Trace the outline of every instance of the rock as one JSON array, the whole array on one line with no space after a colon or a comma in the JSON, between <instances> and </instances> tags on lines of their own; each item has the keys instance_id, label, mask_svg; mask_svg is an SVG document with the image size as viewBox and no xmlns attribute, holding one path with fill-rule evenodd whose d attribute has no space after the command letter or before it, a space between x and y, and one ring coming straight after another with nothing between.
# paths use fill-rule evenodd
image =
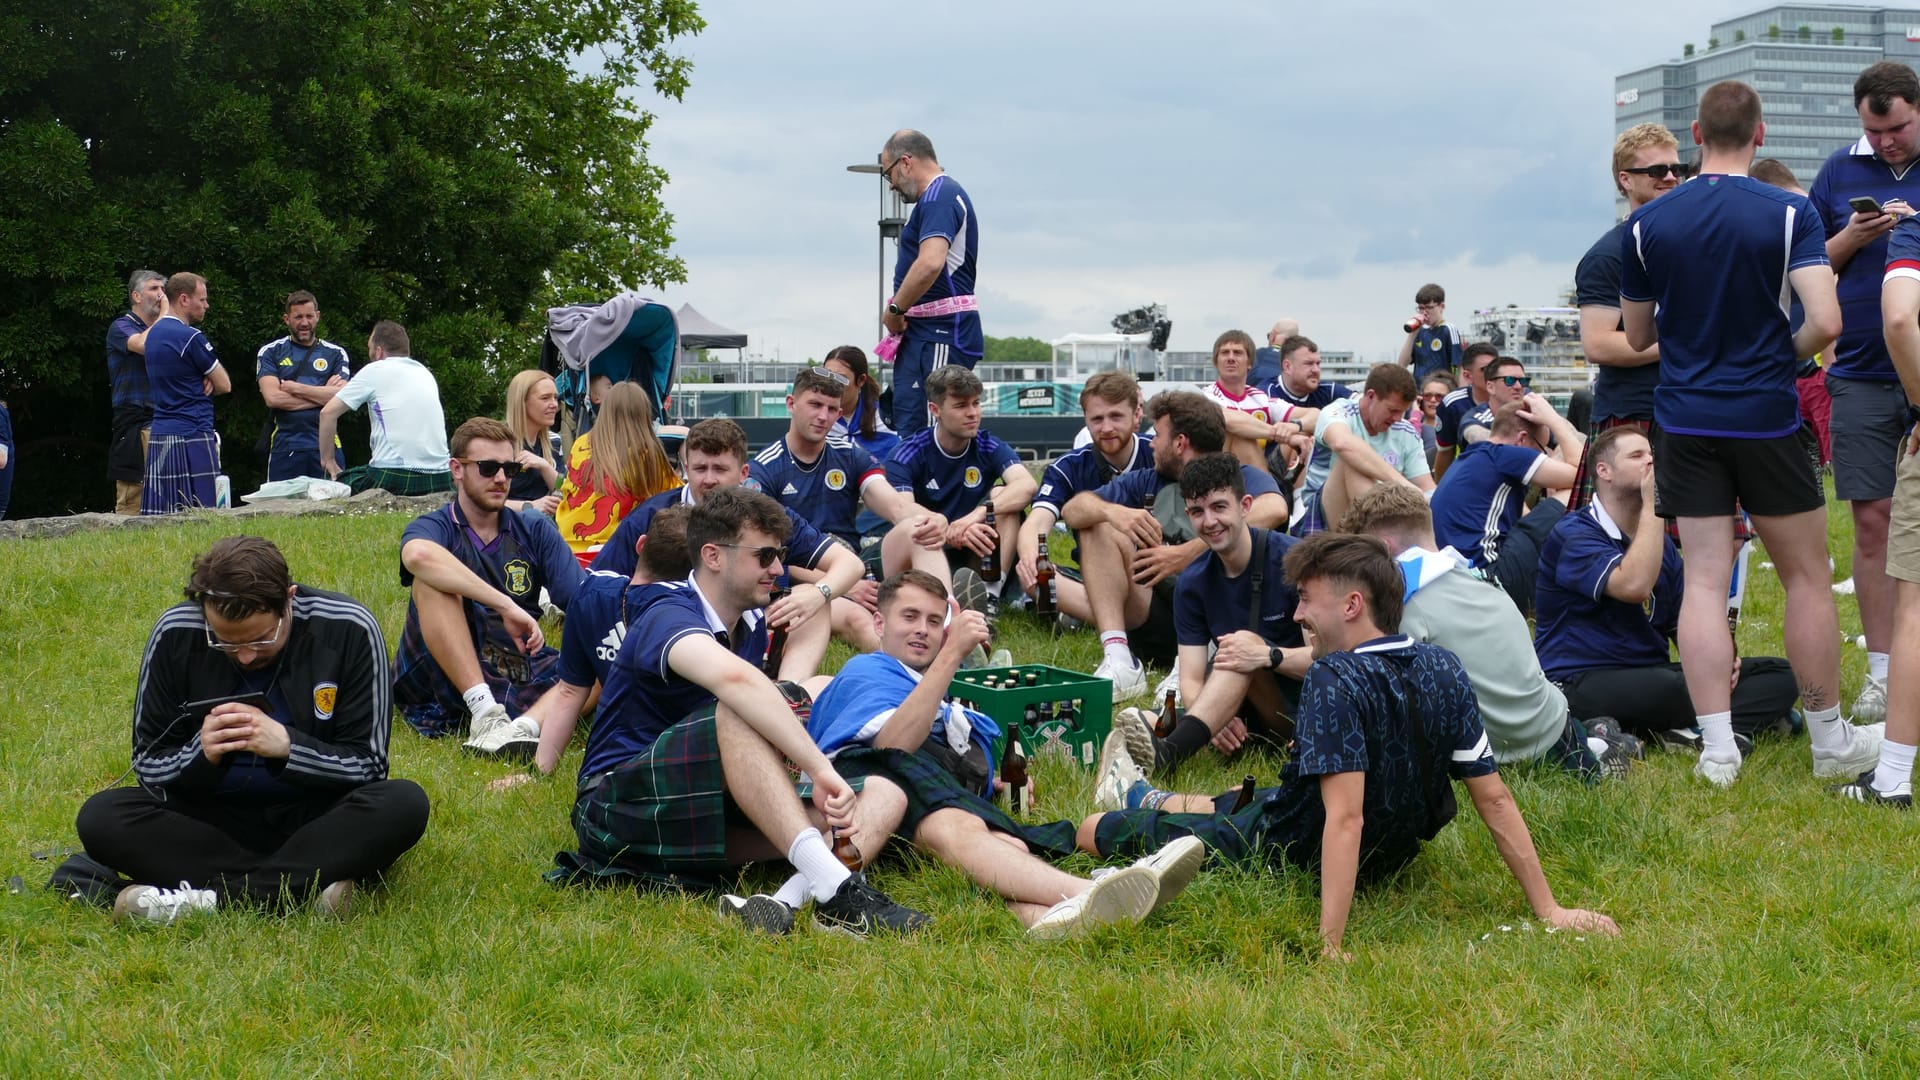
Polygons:
<instances>
[{"instance_id":1,"label":"rock","mask_svg":"<svg viewBox=\"0 0 1920 1080\"><path fill-rule=\"evenodd\" d=\"M272 517L403 512L418 515L443 505L452 497L448 492L424 496L397 496L380 489L372 489L343 500L276 500L224 510L205 510L166 516L125 516L107 513L85 513L72 516L0 521L0 540L49 538L105 529L130 529L153 528L217 518L239 522L264 516Z\"/></svg>"}]
</instances>

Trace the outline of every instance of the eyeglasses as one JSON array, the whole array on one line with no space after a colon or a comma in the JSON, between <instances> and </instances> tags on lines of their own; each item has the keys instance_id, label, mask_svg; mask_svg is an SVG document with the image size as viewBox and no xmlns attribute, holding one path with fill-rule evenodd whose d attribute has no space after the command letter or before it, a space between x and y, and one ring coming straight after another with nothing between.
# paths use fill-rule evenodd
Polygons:
<instances>
[{"instance_id":1,"label":"eyeglasses","mask_svg":"<svg viewBox=\"0 0 1920 1080\"><path fill-rule=\"evenodd\" d=\"M885 165L881 175L885 181L891 182L891 175L895 168L899 166L901 162L912 156L909 154L901 154L891 163Z\"/></svg>"},{"instance_id":2,"label":"eyeglasses","mask_svg":"<svg viewBox=\"0 0 1920 1080\"><path fill-rule=\"evenodd\" d=\"M204 626L206 642L209 647L224 654L232 655L244 650L260 651L272 646L279 640L284 626L285 615L284 611L277 621L273 634L267 639L252 642L238 643L222 642L215 637L210 622Z\"/></svg>"},{"instance_id":3,"label":"eyeglasses","mask_svg":"<svg viewBox=\"0 0 1920 1080\"><path fill-rule=\"evenodd\" d=\"M483 478L491 479L503 471L508 478L518 477L524 466L519 461L502 461L486 459L456 459L476 468Z\"/></svg>"},{"instance_id":4,"label":"eyeglasses","mask_svg":"<svg viewBox=\"0 0 1920 1080\"><path fill-rule=\"evenodd\" d=\"M1623 169L1629 174L1644 175L1656 180L1664 180L1670 175L1680 179L1685 179L1692 175L1693 170L1691 166L1677 163L1671 164L1662 163L1646 166Z\"/></svg>"},{"instance_id":5,"label":"eyeglasses","mask_svg":"<svg viewBox=\"0 0 1920 1080\"><path fill-rule=\"evenodd\" d=\"M1509 387L1530 387L1531 381L1530 376L1502 375L1494 378Z\"/></svg>"},{"instance_id":6,"label":"eyeglasses","mask_svg":"<svg viewBox=\"0 0 1920 1080\"><path fill-rule=\"evenodd\" d=\"M771 546L753 547L737 544L718 544L724 548L748 551L757 559L761 568L768 568L777 560L785 562L788 550L786 546Z\"/></svg>"},{"instance_id":7,"label":"eyeglasses","mask_svg":"<svg viewBox=\"0 0 1920 1080\"><path fill-rule=\"evenodd\" d=\"M843 389L850 384L850 379L845 375L827 368L818 366L812 366L804 369L806 373L820 376L831 380Z\"/></svg>"},{"instance_id":8,"label":"eyeglasses","mask_svg":"<svg viewBox=\"0 0 1920 1080\"><path fill-rule=\"evenodd\" d=\"M1444 399L1445 393L1424 393L1419 396L1422 401L1439 401Z\"/></svg>"}]
</instances>

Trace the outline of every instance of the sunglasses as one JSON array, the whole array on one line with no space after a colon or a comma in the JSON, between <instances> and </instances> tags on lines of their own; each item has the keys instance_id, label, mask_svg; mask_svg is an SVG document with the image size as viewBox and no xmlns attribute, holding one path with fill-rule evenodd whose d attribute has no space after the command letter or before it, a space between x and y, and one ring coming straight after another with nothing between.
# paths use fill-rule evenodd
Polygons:
<instances>
[{"instance_id":1,"label":"sunglasses","mask_svg":"<svg viewBox=\"0 0 1920 1080\"><path fill-rule=\"evenodd\" d=\"M812 366L804 369L806 373L820 376L828 379L844 389L850 384L850 379L845 375L827 368L818 366Z\"/></svg>"},{"instance_id":2,"label":"sunglasses","mask_svg":"<svg viewBox=\"0 0 1920 1080\"><path fill-rule=\"evenodd\" d=\"M1656 180L1664 180L1670 175L1681 179L1685 179L1692 175L1693 167L1682 164L1669 164L1662 163L1642 167L1628 168L1622 171L1632 174L1647 176Z\"/></svg>"},{"instance_id":3,"label":"sunglasses","mask_svg":"<svg viewBox=\"0 0 1920 1080\"><path fill-rule=\"evenodd\" d=\"M1530 387L1531 381L1530 376L1521 376L1506 375L1494 377L1496 380L1503 383L1509 387Z\"/></svg>"},{"instance_id":4,"label":"sunglasses","mask_svg":"<svg viewBox=\"0 0 1920 1080\"><path fill-rule=\"evenodd\" d=\"M771 546L753 547L737 544L718 544L724 548L748 551L757 559L761 569L769 568L776 560L785 561L788 550L786 546Z\"/></svg>"},{"instance_id":5,"label":"sunglasses","mask_svg":"<svg viewBox=\"0 0 1920 1080\"><path fill-rule=\"evenodd\" d=\"M457 459L477 469L482 477L490 479L504 471L508 478L518 477L524 467L517 461L502 461L486 459Z\"/></svg>"}]
</instances>

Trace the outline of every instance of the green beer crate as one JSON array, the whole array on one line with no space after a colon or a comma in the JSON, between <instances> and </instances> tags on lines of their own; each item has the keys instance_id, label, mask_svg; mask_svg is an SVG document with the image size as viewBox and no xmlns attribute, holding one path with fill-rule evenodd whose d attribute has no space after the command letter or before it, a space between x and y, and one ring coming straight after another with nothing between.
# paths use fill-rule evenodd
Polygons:
<instances>
[{"instance_id":1,"label":"green beer crate","mask_svg":"<svg viewBox=\"0 0 1920 1080\"><path fill-rule=\"evenodd\" d=\"M950 687L950 696L992 717L1005 732L1018 723L1029 757L1059 756L1092 769L1112 723L1111 681L1042 664L1029 664L1003 668L970 669L959 672ZM1004 750L1004 736L996 746L996 755ZM1001 684L989 688L988 680ZM1028 720L1030 707L1036 716ZM1015 685L1004 685L1011 678Z\"/></svg>"}]
</instances>

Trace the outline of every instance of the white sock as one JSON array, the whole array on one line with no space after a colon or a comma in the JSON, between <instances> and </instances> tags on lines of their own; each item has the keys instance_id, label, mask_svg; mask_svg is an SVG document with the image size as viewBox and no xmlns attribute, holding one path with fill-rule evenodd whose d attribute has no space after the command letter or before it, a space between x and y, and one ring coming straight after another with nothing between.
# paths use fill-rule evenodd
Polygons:
<instances>
[{"instance_id":1,"label":"white sock","mask_svg":"<svg viewBox=\"0 0 1920 1080\"><path fill-rule=\"evenodd\" d=\"M797 909L803 905L809 895L809 887L805 875L796 873L785 882L772 897L792 909Z\"/></svg>"},{"instance_id":2,"label":"white sock","mask_svg":"<svg viewBox=\"0 0 1920 1080\"><path fill-rule=\"evenodd\" d=\"M1127 638L1124 633L1110 635L1102 634L1102 641L1105 658L1110 665L1122 670L1131 670L1138 664L1130 650Z\"/></svg>"},{"instance_id":3,"label":"white sock","mask_svg":"<svg viewBox=\"0 0 1920 1080\"><path fill-rule=\"evenodd\" d=\"M820 832L810 828L802 831L794 840L787 853L788 860L806 880L816 901L826 901L833 897L852 873L834 855Z\"/></svg>"},{"instance_id":4,"label":"white sock","mask_svg":"<svg viewBox=\"0 0 1920 1080\"><path fill-rule=\"evenodd\" d=\"M1002 590L1005 584L1005 579L1004 575L1001 579L984 583L985 591L991 596L998 598L1002 595Z\"/></svg>"},{"instance_id":5,"label":"white sock","mask_svg":"<svg viewBox=\"0 0 1920 1080\"><path fill-rule=\"evenodd\" d=\"M1883 740L1880 747L1879 762L1872 777L1872 788L1882 796L1890 796L1910 791L1912 771L1916 754L1916 747Z\"/></svg>"},{"instance_id":6,"label":"white sock","mask_svg":"<svg viewBox=\"0 0 1920 1080\"><path fill-rule=\"evenodd\" d=\"M1731 724L1731 711L1696 716L1696 721L1702 733L1703 745L1701 757L1720 762L1739 761L1740 755L1734 742Z\"/></svg>"},{"instance_id":7,"label":"white sock","mask_svg":"<svg viewBox=\"0 0 1920 1080\"><path fill-rule=\"evenodd\" d=\"M1884 687L1887 677L1889 662L1889 654L1884 652L1878 652L1868 651L1867 656L1870 677Z\"/></svg>"},{"instance_id":8,"label":"white sock","mask_svg":"<svg viewBox=\"0 0 1920 1080\"><path fill-rule=\"evenodd\" d=\"M473 718L477 718L489 709L495 707L497 703L488 685L483 682L463 691L463 698Z\"/></svg>"},{"instance_id":9,"label":"white sock","mask_svg":"<svg viewBox=\"0 0 1920 1080\"><path fill-rule=\"evenodd\" d=\"M1816 748L1842 750L1851 745L1851 732L1846 730L1849 726L1841 721L1840 706L1836 704L1824 710L1808 710L1805 714L1810 743Z\"/></svg>"}]
</instances>

